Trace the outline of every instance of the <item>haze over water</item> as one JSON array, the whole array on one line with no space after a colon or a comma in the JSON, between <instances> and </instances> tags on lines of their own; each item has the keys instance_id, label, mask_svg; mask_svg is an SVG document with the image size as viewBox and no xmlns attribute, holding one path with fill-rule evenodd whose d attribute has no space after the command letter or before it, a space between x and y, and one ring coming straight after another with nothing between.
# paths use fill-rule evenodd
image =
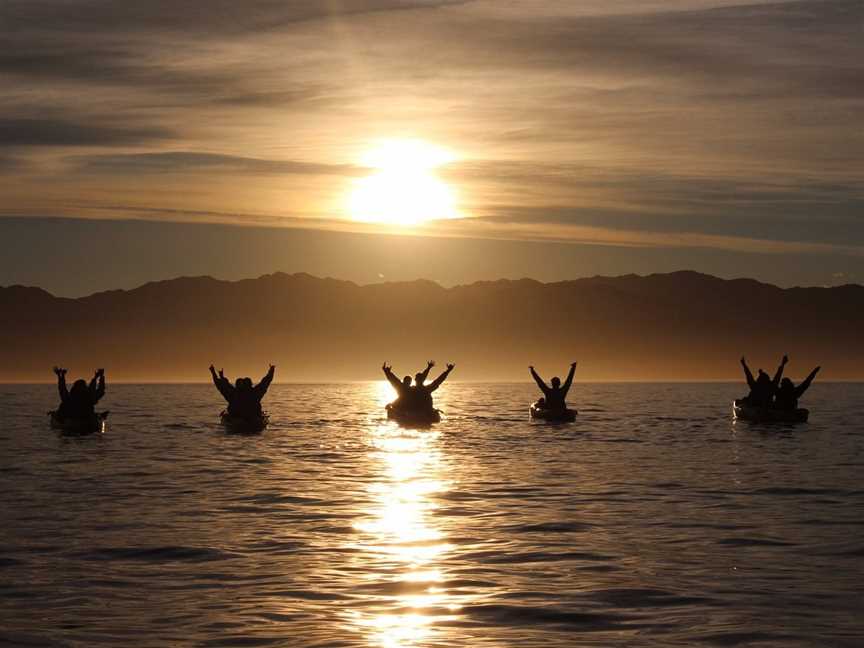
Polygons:
<instances>
[{"instance_id":1,"label":"haze over water","mask_svg":"<svg viewBox=\"0 0 864 648\"><path fill-rule=\"evenodd\" d=\"M0 643L7 645L93 646L110 645L439 647L444 646L860 646L864 629L864 486L864 434L859 417L864 384L815 384L802 403L812 411L809 425L769 427L731 422L730 401L744 390L736 384L575 384L569 399L581 412L573 425L548 426L527 421L527 404L536 396L533 384L446 384L435 396L446 420L428 431L404 430L383 419L383 406L392 396L386 384L273 385L265 401L272 423L261 436L230 436L216 424L221 399L211 385L110 385L103 407L112 411L106 435L67 438L49 430L44 412L57 404L52 385L0 387L4 423L0 433Z\"/></svg>"}]
</instances>

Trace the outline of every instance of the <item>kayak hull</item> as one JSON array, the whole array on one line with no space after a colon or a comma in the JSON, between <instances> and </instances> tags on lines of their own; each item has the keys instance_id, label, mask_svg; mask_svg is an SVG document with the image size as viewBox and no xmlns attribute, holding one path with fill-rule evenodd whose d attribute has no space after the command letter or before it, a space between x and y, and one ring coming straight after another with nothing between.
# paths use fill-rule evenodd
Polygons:
<instances>
[{"instance_id":1,"label":"kayak hull","mask_svg":"<svg viewBox=\"0 0 864 648\"><path fill-rule=\"evenodd\" d=\"M387 418L405 426L425 426L441 422L441 417L440 410L436 409L425 411L406 411L395 408L388 404L386 408L387 414Z\"/></svg>"},{"instance_id":2,"label":"kayak hull","mask_svg":"<svg viewBox=\"0 0 864 648\"><path fill-rule=\"evenodd\" d=\"M49 413L51 427L56 430L64 434L71 435L86 435L104 432L109 412L94 413L91 417L83 419L61 418L56 411L50 411Z\"/></svg>"},{"instance_id":3,"label":"kayak hull","mask_svg":"<svg viewBox=\"0 0 864 648\"><path fill-rule=\"evenodd\" d=\"M538 407L532 403L529 409L530 419L561 423L566 422L574 422L578 413L576 410L569 409L559 410L551 410Z\"/></svg>"},{"instance_id":4,"label":"kayak hull","mask_svg":"<svg viewBox=\"0 0 864 648\"><path fill-rule=\"evenodd\" d=\"M220 414L220 422L229 432L250 434L262 432L266 428L269 423L269 415L265 413L262 417L257 417L253 419L248 419L232 416L224 411Z\"/></svg>"},{"instance_id":5,"label":"kayak hull","mask_svg":"<svg viewBox=\"0 0 864 648\"><path fill-rule=\"evenodd\" d=\"M780 410L771 408L759 407L752 407L739 401L734 401L732 406L734 419L760 423L800 423L807 422L809 417L809 410L802 408L791 410Z\"/></svg>"}]
</instances>

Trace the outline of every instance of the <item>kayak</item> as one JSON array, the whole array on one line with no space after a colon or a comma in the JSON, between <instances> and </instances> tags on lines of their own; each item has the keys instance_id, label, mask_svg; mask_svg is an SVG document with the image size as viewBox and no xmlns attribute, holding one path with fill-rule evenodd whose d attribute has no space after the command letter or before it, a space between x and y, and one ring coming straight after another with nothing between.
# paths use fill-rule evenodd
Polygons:
<instances>
[{"instance_id":1,"label":"kayak","mask_svg":"<svg viewBox=\"0 0 864 648\"><path fill-rule=\"evenodd\" d=\"M578 412L569 408L561 410L552 410L539 407L535 404L532 404L529 409L529 414L531 419L543 420L549 422L574 422Z\"/></svg>"},{"instance_id":2,"label":"kayak","mask_svg":"<svg viewBox=\"0 0 864 648\"><path fill-rule=\"evenodd\" d=\"M83 435L95 433L103 433L105 430L106 423L109 412L95 413L91 416L83 419L61 418L55 409L48 413L51 427L65 434L74 435Z\"/></svg>"},{"instance_id":3,"label":"kayak","mask_svg":"<svg viewBox=\"0 0 864 648\"><path fill-rule=\"evenodd\" d=\"M393 404L387 404L386 409L388 419L393 420L403 425L420 425L418 426L430 425L441 421L440 410L436 409L428 410L419 410L415 411L399 409L391 406Z\"/></svg>"},{"instance_id":4,"label":"kayak","mask_svg":"<svg viewBox=\"0 0 864 648\"><path fill-rule=\"evenodd\" d=\"M220 412L220 421L227 431L235 433L257 433L263 431L267 426L269 422L269 415L265 413L261 416L250 419L229 415L226 411Z\"/></svg>"},{"instance_id":5,"label":"kayak","mask_svg":"<svg viewBox=\"0 0 864 648\"><path fill-rule=\"evenodd\" d=\"M762 407L753 407L736 400L733 403L733 418L752 422L775 423L796 423L807 422L809 415L809 410L804 408L800 408L792 410L784 410Z\"/></svg>"}]
</instances>

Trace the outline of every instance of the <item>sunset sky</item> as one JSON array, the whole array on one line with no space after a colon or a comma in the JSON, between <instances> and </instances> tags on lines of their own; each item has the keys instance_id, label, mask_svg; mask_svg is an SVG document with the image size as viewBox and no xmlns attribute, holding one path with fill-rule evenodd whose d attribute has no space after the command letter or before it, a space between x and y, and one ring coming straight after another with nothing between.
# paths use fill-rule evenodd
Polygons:
<instances>
[{"instance_id":1,"label":"sunset sky","mask_svg":"<svg viewBox=\"0 0 864 648\"><path fill-rule=\"evenodd\" d=\"M0 284L29 283L69 297L185 274L237 278L277 271L301 271L365 282L425 277L448 284L522 275L550 281L596 274L648 273L688 268L728 277L750 276L782 285L831 285L864 281L864 3L859 0L780 2L705 0L506 1L360 0L230 1L4 0L0 13Z\"/></svg>"}]
</instances>

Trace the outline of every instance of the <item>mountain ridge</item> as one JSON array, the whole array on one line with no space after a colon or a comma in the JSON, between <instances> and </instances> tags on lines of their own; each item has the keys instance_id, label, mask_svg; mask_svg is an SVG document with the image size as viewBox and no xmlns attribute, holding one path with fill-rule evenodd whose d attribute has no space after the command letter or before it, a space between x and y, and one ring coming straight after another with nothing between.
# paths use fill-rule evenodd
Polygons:
<instances>
[{"instance_id":1,"label":"mountain ridge","mask_svg":"<svg viewBox=\"0 0 864 648\"><path fill-rule=\"evenodd\" d=\"M429 357L458 363L454 379L487 380L524 380L526 365L534 364L549 374L562 373L571 360L580 360L579 380L683 380L734 379L741 376L737 358L744 354L769 371L783 353L790 353L793 378L820 363L825 366L821 379L863 378L864 285L783 288L751 279L724 279L691 271L645 275L599 276L545 283L529 278L474 282L447 288L428 280L364 284L300 273L273 273L232 282L207 276L186 277L150 282L132 289L103 291L79 298L56 297L38 287L0 286L0 334L8 342L0 351L0 381L49 380L53 364L88 367L103 366L115 380L206 380L210 362L225 367L229 375L262 373L270 361L280 366L278 380L307 382L380 378L380 363L386 359L405 372L413 371Z\"/></svg>"}]
</instances>

